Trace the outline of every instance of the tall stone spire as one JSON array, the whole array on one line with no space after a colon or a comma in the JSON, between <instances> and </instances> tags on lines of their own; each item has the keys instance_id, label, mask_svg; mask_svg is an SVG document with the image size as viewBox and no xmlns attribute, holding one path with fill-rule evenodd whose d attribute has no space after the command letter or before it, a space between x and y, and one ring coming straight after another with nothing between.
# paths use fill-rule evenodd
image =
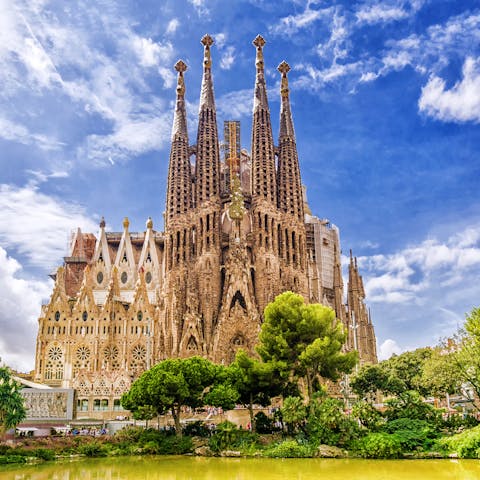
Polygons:
<instances>
[{"instance_id":1,"label":"tall stone spire","mask_svg":"<svg viewBox=\"0 0 480 480\"><path fill-rule=\"evenodd\" d=\"M287 74L291 67L284 61L277 67L281 74L281 99L280 122L278 163L277 183L278 195L278 205L281 210L294 216L302 222L304 218L303 201L303 194L295 136L289 97L289 90Z\"/></svg>"},{"instance_id":2,"label":"tall stone spire","mask_svg":"<svg viewBox=\"0 0 480 480\"><path fill-rule=\"evenodd\" d=\"M189 146L186 115L184 73L187 69L186 65L181 59L175 64L175 68L178 73L176 101L172 132L172 141L170 155L167 194L166 217L166 227L168 228L170 222L179 215L184 214L192 207L192 188L191 167L189 157Z\"/></svg>"},{"instance_id":3,"label":"tall stone spire","mask_svg":"<svg viewBox=\"0 0 480 480\"><path fill-rule=\"evenodd\" d=\"M201 42L204 46L204 67L200 99L196 154L196 205L197 207L208 200L219 195L220 183L220 163L218 137L211 65L212 66L210 48L214 42L211 36L207 34L202 38Z\"/></svg>"},{"instance_id":4,"label":"tall stone spire","mask_svg":"<svg viewBox=\"0 0 480 480\"><path fill-rule=\"evenodd\" d=\"M256 75L254 95L252 137L252 195L258 198L262 198L276 204L275 156L270 114L268 103L264 71L263 47L266 43L262 36L258 35L252 43L256 48Z\"/></svg>"}]
</instances>

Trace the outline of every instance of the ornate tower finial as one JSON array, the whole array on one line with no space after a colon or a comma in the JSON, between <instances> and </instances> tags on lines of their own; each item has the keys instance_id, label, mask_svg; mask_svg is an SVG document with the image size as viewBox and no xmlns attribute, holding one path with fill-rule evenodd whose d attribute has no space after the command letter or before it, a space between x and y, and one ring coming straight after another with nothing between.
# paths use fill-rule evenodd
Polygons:
<instances>
[{"instance_id":1,"label":"ornate tower finial","mask_svg":"<svg viewBox=\"0 0 480 480\"><path fill-rule=\"evenodd\" d=\"M202 37L201 42L204 46L204 68L211 68L211 59L210 48L214 43L214 41L212 37L208 34L207 34Z\"/></svg>"},{"instance_id":2,"label":"ornate tower finial","mask_svg":"<svg viewBox=\"0 0 480 480\"><path fill-rule=\"evenodd\" d=\"M185 88L184 77L183 73L187 70L187 65L181 60L182 59L178 60L174 67L177 72L178 72L177 87L176 92L177 90L177 95L182 96L186 95L185 94Z\"/></svg>"},{"instance_id":3,"label":"ornate tower finial","mask_svg":"<svg viewBox=\"0 0 480 480\"><path fill-rule=\"evenodd\" d=\"M152 229L153 227L153 221L151 217L148 217L148 218L146 222L146 228L148 229Z\"/></svg>"},{"instance_id":4,"label":"ornate tower finial","mask_svg":"<svg viewBox=\"0 0 480 480\"><path fill-rule=\"evenodd\" d=\"M100 228L103 228L101 229L105 228L106 224L104 217L103 215L99 224Z\"/></svg>"},{"instance_id":5,"label":"ornate tower finial","mask_svg":"<svg viewBox=\"0 0 480 480\"><path fill-rule=\"evenodd\" d=\"M257 35L257 36L252 43L256 48L257 51L256 56L256 64L257 70L262 70L263 72L264 67L263 48L266 43L265 39L260 35Z\"/></svg>"},{"instance_id":6,"label":"ornate tower finial","mask_svg":"<svg viewBox=\"0 0 480 480\"><path fill-rule=\"evenodd\" d=\"M128 217L124 217L123 222L122 221L124 229L128 229L130 223Z\"/></svg>"},{"instance_id":7,"label":"ornate tower finial","mask_svg":"<svg viewBox=\"0 0 480 480\"><path fill-rule=\"evenodd\" d=\"M290 67L288 63L284 61L282 61L277 68L282 75L281 82L281 97L288 97L289 93L288 81L287 74L290 70Z\"/></svg>"}]
</instances>

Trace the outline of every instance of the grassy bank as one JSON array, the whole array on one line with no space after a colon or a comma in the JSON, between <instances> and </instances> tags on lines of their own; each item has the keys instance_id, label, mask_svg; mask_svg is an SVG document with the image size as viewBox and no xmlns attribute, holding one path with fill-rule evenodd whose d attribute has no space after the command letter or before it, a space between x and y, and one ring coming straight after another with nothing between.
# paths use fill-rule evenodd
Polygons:
<instances>
[{"instance_id":1,"label":"grassy bank","mask_svg":"<svg viewBox=\"0 0 480 480\"><path fill-rule=\"evenodd\" d=\"M91 457L137 455L182 455L186 454L205 456L248 456L278 458L303 458L324 457L333 458L350 457L373 458L480 458L480 426L470 428L458 427L459 433L453 433L445 428L442 434L433 429L425 422L406 419L399 419L384 425L375 432L358 429L342 441L332 435L332 446L322 442L318 437L306 436L304 431L291 436L281 432L259 434L240 429L230 422L220 423L214 433L200 423L190 425L180 438L170 431L161 431L137 427L125 429L112 436L93 437L85 436L52 437L23 439L12 445L0 444L0 465L44 462L58 459L82 456Z\"/></svg>"}]
</instances>

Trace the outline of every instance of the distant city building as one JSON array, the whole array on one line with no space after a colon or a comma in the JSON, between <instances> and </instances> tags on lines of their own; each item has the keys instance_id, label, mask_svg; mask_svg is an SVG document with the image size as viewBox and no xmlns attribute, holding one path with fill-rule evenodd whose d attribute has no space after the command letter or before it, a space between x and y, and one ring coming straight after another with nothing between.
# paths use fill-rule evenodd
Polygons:
<instances>
[{"instance_id":1,"label":"distant city building","mask_svg":"<svg viewBox=\"0 0 480 480\"><path fill-rule=\"evenodd\" d=\"M303 295L307 301L323 303L332 307L348 333L347 349L357 348L362 362L376 362L375 335L364 300L363 284L355 260L351 258L349 269L348 302L345 306L341 265L339 232L335 226L310 214L303 191L290 106L287 74L290 68L285 61L279 65L281 88L280 133L276 144L273 139L264 73L263 47L266 41L260 36L255 39L256 65L251 154L240 146L240 122L225 121L223 145L219 143L211 66L212 38L203 36L204 56L197 139L193 146L188 139L184 76L187 66L181 60L174 66L178 74L167 189L164 233L155 230L150 218L143 232L130 233L128 218L124 219L122 232L107 232L102 218L98 236L78 230L72 238L70 253L54 275L55 286L48 304L42 307L37 338L35 381L55 387L75 388L77 416L99 417L120 409L120 396L143 371L164 358L201 355L220 363L231 363L239 347L254 352L265 306L281 293L290 290Z\"/></svg>"}]
</instances>

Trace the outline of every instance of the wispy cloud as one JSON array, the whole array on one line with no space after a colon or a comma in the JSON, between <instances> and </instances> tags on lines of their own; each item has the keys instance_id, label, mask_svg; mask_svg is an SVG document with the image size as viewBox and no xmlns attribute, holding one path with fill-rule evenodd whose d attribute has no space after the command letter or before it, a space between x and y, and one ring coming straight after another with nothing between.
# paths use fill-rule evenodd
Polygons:
<instances>
[{"instance_id":1,"label":"wispy cloud","mask_svg":"<svg viewBox=\"0 0 480 480\"><path fill-rule=\"evenodd\" d=\"M424 0L397 0L381 1L375 0L372 2L367 2L362 4L357 8L355 13L358 23L372 25L380 23L390 23L388 22L403 20L417 13L421 8L425 2Z\"/></svg>"},{"instance_id":2,"label":"wispy cloud","mask_svg":"<svg viewBox=\"0 0 480 480\"><path fill-rule=\"evenodd\" d=\"M34 145L43 150L49 151L50 150L57 150L62 147L63 143L46 135L32 132L24 125L13 122L5 118L0 117L0 138L11 141L17 142L26 145Z\"/></svg>"},{"instance_id":3,"label":"wispy cloud","mask_svg":"<svg viewBox=\"0 0 480 480\"><path fill-rule=\"evenodd\" d=\"M387 339L379 346L378 353L378 360L385 360L389 358L393 355L399 355L403 350L397 343L394 339Z\"/></svg>"},{"instance_id":4,"label":"wispy cloud","mask_svg":"<svg viewBox=\"0 0 480 480\"><path fill-rule=\"evenodd\" d=\"M440 289L444 287L449 288L457 284L471 272L478 269L480 265L480 224L468 228L443 241L434 238L425 240L421 244L408 247L398 252L386 255L360 256L359 262L366 275L365 289L369 302L376 302L399 303L421 301L422 295L432 288Z\"/></svg>"},{"instance_id":5,"label":"wispy cloud","mask_svg":"<svg viewBox=\"0 0 480 480\"><path fill-rule=\"evenodd\" d=\"M418 103L419 110L427 115L440 120L456 122L464 122L469 121L480 122L480 57L476 59L469 57L464 64L462 74L462 79L455 84L451 89L447 89L445 80L436 76L432 76L422 90L422 93Z\"/></svg>"},{"instance_id":6,"label":"wispy cloud","mask_svg":"<svg viewBox=\"0 0 480 480\"><path fill-rule=\"evenodd\" d=\"M194 7L196 11L199 16L208 16L209 14L209 10L206 6L206 0L188 0L189 3Z\"/></svg>"},{"instance_id":7,"label":"wispy cloud","mask_svg":"<svg viewBox=\"0 0 480 480\"><path fill-rule=\"evenodd\" d=\"M1 359L13 368L23 371L30 371L34 366L32 353L35 349L35 335L41 303L49 297L52 287L52 281L48 279L42 280L27 278L22 278L23 268L17 260L8 255L4 248L0 247L0 290L2 294L0 301L0 329L1 333L0 344Z\"/></svg>"},{"instance_id":8,"label":"wispy cloud","mask_svg":"<svg viewBox=\"0 0 480 480\"><path fill-rule=\"evenodd\" d=\"M280 19L279 23L268 28L271 34L278 34L291 36L301 30L307 28L326 15L332 9L315 9L311 7L318 2L308 1L304 9L301 13L289 15Z\"/></svg>"},{"instance_id":9,"label":"wispy cloud","mask_svg":"<svg viewBox=\"0 0 480 480\"><path fill-rule=\"evenodd\" d=\"M222 54L220 61L220 67L225 70L229 70L232 66L235 60L235 47L231 46L227 46Z\"/></svg>"},{"instance_id":10,"label":"wispy cloud","mask_svg":"<svg viewBox=\"0 0 480 480\"><path fill-rule=\"evenodd\" d=\"M251 116L253 105L253 94L251 89L244 89L222 95L217 101L217 109L220 115L230 118L240 118L248 116Z\"/></svg>"},{"instance_id":11,"label":"wispy cloud","mask_svg":"<svg viewBox=\"0 0 480 480\"><path fill-rule=\"evenodd\" d=\"M87 215L83 207L77 204L69 203L45 194L41 193L36 185L29 185L22 187L0 183L0 223L2 227L0 231L0 245L10 251L15 251L26 258L29 265L50 268L54 265L66 254L67 243L70 232L80 226L84 231L97 231L97 226Z\"/></svg>"},{"instance_id":12,"label":"wispy cloud","mask_svg":"<svg viewBox=\"0 0 480 480\"><path fill-rule=\"evenodd\" d=\"M180 22L178 18L174 18L170 20L167 26L166 33L167 34L174 34L177 30L180 25Z\"/></svg>"},{"instance_id":13,"label":"wispy cloud","mask_svg":"<svg viewBox=\"0 0 480 480\"><path fill-rule=\"evenodd\" d=\"M126 18L122 18L111 4L105 12L94 6L83 5L81 11L74 18L59 10L54 15L45 4L25 4L21 9L8 0L3 0L0 6L0 80L6 87L2 94L4 98L14 98L25 94L33 97L48 94L54 98L63 97L71 102L71 108L75 115L91 116L98 115L107 123L102 130L87 138L81 151L94 153L93 163L104 164L119 151L128 151L130 155L148 150L159 143L151 141L150 135L139 135L136 141L137 148L131 148L132 141L124 132L142 124L149 131L159 126L159 120L165 112L166 102L160 101L147 85L149 77L159 75L166 89L173 87L175 77L169 65L173 63L174 49L170 41L160 41L137 34ZM5 136L23 143L29 142L38 144L42 149L57 148L63 144L36 132L32 136L28 126L29 110L15 112L15 123L3 120ZM112 145L112 152L97 148L87 148L89 143L97 143L100 136L105 136L104 146ZM174 20L166 28L171 32L179 25ZM105 54L105 44L114 54ZM145 142L142 147L137 147L142 138ZM8 113L8 100L4 104Z\"/></svg>"}]
</instances>

